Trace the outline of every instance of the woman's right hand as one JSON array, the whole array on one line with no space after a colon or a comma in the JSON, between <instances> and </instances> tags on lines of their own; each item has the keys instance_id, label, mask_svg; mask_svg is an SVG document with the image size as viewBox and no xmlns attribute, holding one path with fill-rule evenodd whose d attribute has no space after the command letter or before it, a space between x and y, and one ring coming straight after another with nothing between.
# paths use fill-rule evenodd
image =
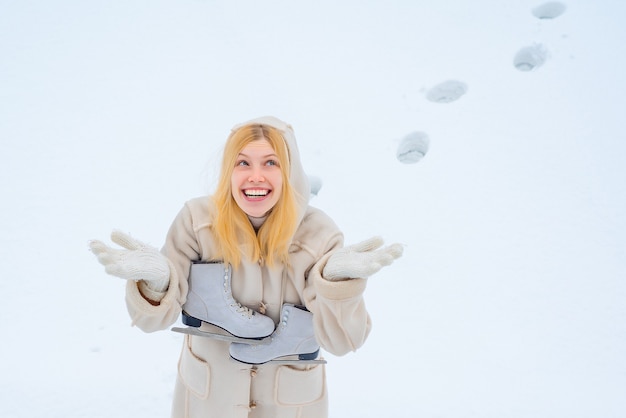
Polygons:
<instances>
[{"instance_id":1,"label":"woman's right hand","mask_svg":"<svg viewBox=\"0 0 626 418\"><path fill-rule=\"evenodd\" d=\"M124 249L111 248L99 240L92 240L89 244L90 249L97 257L99 262L104 266L107 273L124 279L137 281L143 280L150 289L159 292L163 292L168 288L170 271L167 259L156 249L118 230L114 230L111 235L111 240Z\"/></svg>"}]
</instances>

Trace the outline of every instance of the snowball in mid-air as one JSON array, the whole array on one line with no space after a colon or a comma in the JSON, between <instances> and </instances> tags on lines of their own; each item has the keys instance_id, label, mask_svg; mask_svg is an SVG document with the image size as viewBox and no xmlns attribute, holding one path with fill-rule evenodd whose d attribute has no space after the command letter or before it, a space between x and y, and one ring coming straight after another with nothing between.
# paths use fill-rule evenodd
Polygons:
<instances>
[{"instance_id":1,"label":"snowball in mid-air","mask_svg":"<svg viewBox=\"0 0 626 418\"><path fill-rule=\"evenodd\" d=\"M532 9L532 14L536 17L540 19L553 19L561 15L566 11L566 7L563 3L559 2L548 2L540 5Z\"/></svg>"},{"instance_id":2,"label":"snowball in mid-air","mask_svg":"<svg viewBox=\"0 0 626 418\"><path fill-rule=\"evenodd\" d=\"M513 61L515 68L521 71L530 71L543 65L547 58L547 50L540 44L530 45L519 50L516 54Z\"/></svg>"},{"instance_id":3,"label":"snowball in mid-air","mask_svg":"<svg viewBox=\"0 0 626 418\"><path fill-rule=\"evenodd\" d=\"M467 85L462 82L454 80L448 80L437 85L428 90L426 98L431 102L442 103L447 103L455 101L467 92Z\"/></svg>"},{"instance_id":4,"label":"snowball in mid-air","mask_svg":"<svg viewBox=\"0 0 626 418\"><path fill-rule=\"evenodd\" d=\"M311 194L316 196L321 188L322 186L322 181L319 177L310 175L309 174L308 178L310 186L310 190Z\"/></svg>"},{"instance_id":5,"label":"snowball in mid-air","mask_svg":"<svg viewBox=\"0 0 626 418\"><path fill-rule=\"evenodd\" d=\"M398 147L397 152L397 158L401 163L410 164L416 163L424 157L429 148L429 139L426 133L417 131L409 134L404 137Z\"/></svg>"}]
</instances>

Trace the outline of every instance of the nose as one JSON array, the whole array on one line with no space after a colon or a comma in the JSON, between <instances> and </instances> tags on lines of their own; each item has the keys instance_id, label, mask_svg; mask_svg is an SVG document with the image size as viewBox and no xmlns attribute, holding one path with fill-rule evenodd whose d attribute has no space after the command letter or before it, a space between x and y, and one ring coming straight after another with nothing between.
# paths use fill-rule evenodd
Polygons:
<instances>
[{"instance_id":1,"label":"nose","mask_svg":"<svg viewBox=\"0 0 626 418\"><path fill-rule=\"evenodd\" d=\"M250 175L248 181L253 183L264 182L265 180L264 176L259 168L255 168Z\"/></svg>"}]
</instances>

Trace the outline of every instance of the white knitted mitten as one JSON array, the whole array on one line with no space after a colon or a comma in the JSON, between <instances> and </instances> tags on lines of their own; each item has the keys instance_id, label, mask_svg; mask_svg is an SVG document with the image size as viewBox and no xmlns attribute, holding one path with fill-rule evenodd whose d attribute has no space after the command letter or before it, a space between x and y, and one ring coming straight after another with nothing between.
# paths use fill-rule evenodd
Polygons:
<instances>
[{"instance_id":1,"label":"white knitted mitten","mask_svg":"<svg viewBox=\"0 0 626 418\"><path fill-rule=\"evenodd\" d=\"M329 258L323 270L323 277L328 280L335 281L356 278L367 278L380 270L383 266L390 265L393 261L401 256L403 252L403 247L399 244L395 244L379 249L384 243L382 237L374 237L356 244L336 250Z\"/></svg>"},{"instance_id":2,"label":"white knitted mitten","mask_svg":"<svg viewBox=\"0 0 626 418\"><path fill-rule=\"evenodd\" d=\"M125 249L118 249L112 248L95 239L89 243L90 249L97 257L99 262L104 266L107 273L127 280L144 281L149 289L156 292L163 292L168 289L170 272L167 260L157 249L139 241L120 231L114 230L111 235L112 241Z\"/></svg>"}]
</instances>

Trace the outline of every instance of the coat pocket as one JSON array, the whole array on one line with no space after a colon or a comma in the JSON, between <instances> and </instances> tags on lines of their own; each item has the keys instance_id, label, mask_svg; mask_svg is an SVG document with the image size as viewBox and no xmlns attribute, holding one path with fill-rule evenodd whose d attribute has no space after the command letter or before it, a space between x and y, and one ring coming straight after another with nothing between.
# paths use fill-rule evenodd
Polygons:
<instances>
[{"instance_id":1,"label":"coat pocket","mask_svg":"<svg viewBox=\"0 0 626 418\"><path fill-rule=\"evenodd\" d=\"M318 365L311 368L303 369L290 366L282 366L278 368L276 377L275 394L275 400L278 405L287 406L302 406L317 402L325 397L326 389L326 384L325 367L322 365Z\"/></svg>"},{"instance_id":2,"label":"coat pocket","mask_svg":"<svg viewBox=\"0 0 626 418\"><path fill-rule=\"evenodd\" d=\"M209 395L210 385L210 367L208 363L193 353L190 346L190 338L187 337L184 344L178 366L178 371L182 381L189 391L193 393L197 397L201 399L207 399Z\"/></svg>"}]
</instances>

